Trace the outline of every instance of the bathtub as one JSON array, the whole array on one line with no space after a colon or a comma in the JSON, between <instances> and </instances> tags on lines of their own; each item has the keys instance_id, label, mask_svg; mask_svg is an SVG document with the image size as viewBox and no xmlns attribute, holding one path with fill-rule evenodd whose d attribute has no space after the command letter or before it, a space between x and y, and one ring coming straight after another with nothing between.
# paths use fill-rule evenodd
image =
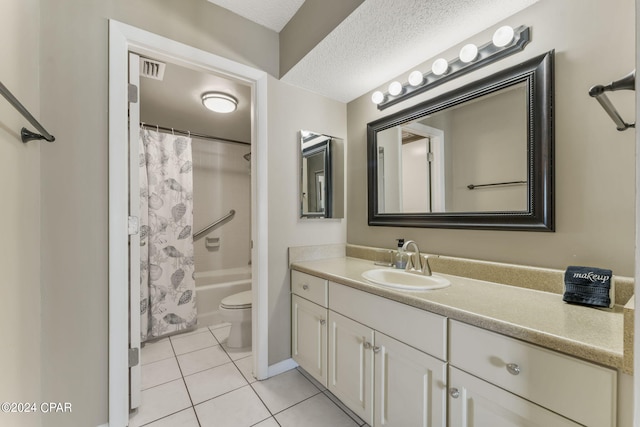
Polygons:
<instances>
[{"instance_id":1,"label":"bathtub","mask_svg":"<svg viewBox=\"0 0 640 427\"><path fill-rule=\"evenodd\" d=\"M202 272L198 272L194 273L196 289L196 306L198 314L198 326L208 326L218 324L222 322L218 309L222 299L233 294L251 289L251 266Z\"/></svg>"}]
</instances>

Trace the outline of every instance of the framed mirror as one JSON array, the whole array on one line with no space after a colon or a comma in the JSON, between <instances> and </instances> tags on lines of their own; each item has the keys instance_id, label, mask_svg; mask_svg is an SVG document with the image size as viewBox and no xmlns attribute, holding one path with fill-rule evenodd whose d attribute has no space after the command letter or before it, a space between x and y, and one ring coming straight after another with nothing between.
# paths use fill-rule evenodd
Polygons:
<instances>
[{"instance_id":1,"label":"framed mirror","mask_svg":"<svg viewBox=\"0 0 640 427\"><path fill-rule=\"evenodd\" d=\"M309 131L300 130L300 207L300 218L343 218L344 214L344 148L342 139Z\"/></svg>"},{"instance_id":2,"label":"framed mirror","mask_svg":"<svg viewBox=\"0 0 640 427\"><path fill-rule=\"evenodd\" d=\"M370 123L367 128L368 186L368 225L417 227L554 231L553 158L553 64L554 52L552 51L521 64L422 103Z\"/></svg>"}]
</instances>

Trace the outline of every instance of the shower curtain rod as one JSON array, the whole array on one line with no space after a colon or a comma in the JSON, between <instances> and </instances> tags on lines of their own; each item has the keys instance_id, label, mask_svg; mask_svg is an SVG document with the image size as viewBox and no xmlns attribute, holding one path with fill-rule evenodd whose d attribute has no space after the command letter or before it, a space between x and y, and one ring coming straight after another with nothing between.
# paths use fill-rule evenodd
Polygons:
<instances>
[{"instance_id":1,"label":"shower curtain rod","mask_svg":"<svg viewBox=\"0 0 640 427\"><path fill-rule=\"evenodd\" d=\"M233 143L247 145L252 145L248 142L219 137L203 134L193 132L155 125L140 122L141 127L164 132L176 134L177 133L185 135L196 138L205 139L227 143Z\"/></svg>"}]
</instances>

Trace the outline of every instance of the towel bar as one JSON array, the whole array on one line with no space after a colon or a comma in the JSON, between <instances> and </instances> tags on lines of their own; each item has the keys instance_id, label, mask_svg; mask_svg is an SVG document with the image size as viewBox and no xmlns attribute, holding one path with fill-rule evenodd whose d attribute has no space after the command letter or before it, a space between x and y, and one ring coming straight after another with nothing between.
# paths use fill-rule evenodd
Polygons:
<instances>
[{"instance_id":1,"label":"towel bar","mask_svg":"<svg viewBox=\"0 0 640 427\"><path fill-rule=\"evenodd\" d=\"M23 143L33 140L39 140L43 139L49 142L55 141L55 137L48 132L44 128L5 86L5 85L0 82L0 94L42 134L34 133L23 127L21 130L21 138Z\"/></svg>"},{"instance_id":2,"label":"towel bar","mask_svg":"<svg viewBox=\"0 0 640 427\"><path fill-rule=\"evenodd\" d=\"M629 128L635 127L635 123L631 124L625 122L615 108L605 93L606 91L627 90L635 90L635 70L626 76L616 81L611 82L607 85L597 85L592 87L589 91L589 95L597 100L616 125L618 131L623 131Z\"/></svg>"},{"instance_id":3,"label":"towel bar","mask_svg":"<svg viewBox=\"0 0 640 427\"><path fill-rule=\"evenodd\" d=\"M470 184L466 186L470 190L472 190L476 188L494 186L507 186L523 184L527 184L527 181L511 181L507 182L492 183L484 184Z\"/></svg>"}]
</instances>

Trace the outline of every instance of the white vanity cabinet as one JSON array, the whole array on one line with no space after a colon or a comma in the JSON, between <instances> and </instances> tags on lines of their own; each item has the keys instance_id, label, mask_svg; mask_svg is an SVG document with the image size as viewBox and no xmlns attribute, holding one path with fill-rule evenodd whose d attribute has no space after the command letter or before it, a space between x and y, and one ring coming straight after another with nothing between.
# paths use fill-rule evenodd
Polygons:
<instances>
[{"instance_id":1,"label":"white vanity cabinet","mask_svg":"<svg viewBox=\"0 0 640 427\"><path fill-rule=\"evenodd\" d=\"M617 371L554 351L359 290L292 270L292 358L370 426L507 427L615 427L617 414Z\"/></svg>"},{"instance_id":2,"label":"white vanity cabinet","mask_svg":"<svg viewBox=\"0 0 640 427\"><path fill-rule=\"evenodd\" d=\"M376 426L446 426L446 363L414 347L431 347L440 357L445 354L444 339L446 332L446 319L442 317L392 301L330 282L329 299L329 332L328 389L369 425ZM404 343L390 336L404 337ZM435 333L428 338L429 331Z\"/></svg>"},{"instance_id":3,"label":"white vanity cabinet","mask_svg":"<svg viewBox=\"0 0 640 427\"><path fill-rule=\"evenodd\" d=\"M291 301L292 319L292 333L291 337L292 357L296 362L326 388L327 384L327 323L328 312L327 308L328 296L328 285L327 280L292 270L291 278L293 296Z\"/></svg>"},{"instance_id":4,"label":"white vanity cabinet","mask_svg":"<svg viewBox=\"0 0 640 427\"><path fill-rule=\"evenodd\" d=\"M457 321L450 320L449 329L450 348L449 393L449 414L451 426L565 426L616 427L616 405L617 375L616 371Z\"/></svg>"}]
</instances>

